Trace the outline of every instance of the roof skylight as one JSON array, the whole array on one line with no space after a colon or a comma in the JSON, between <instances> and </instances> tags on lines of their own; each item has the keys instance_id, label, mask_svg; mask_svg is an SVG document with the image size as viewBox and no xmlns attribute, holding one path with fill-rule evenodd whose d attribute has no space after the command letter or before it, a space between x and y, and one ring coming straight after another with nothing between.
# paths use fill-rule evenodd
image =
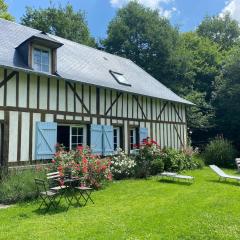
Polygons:
<instances>
[{"instance_id":1,"label":"roof skylight","mask_svg":"<svg viewBox=\"0 0 240 240\"><path fill-rule=\"evenodd\" d=\"M111 74L118 83L126 86L131 86L131 85L124 75L120 73L116 72L110 70L110 72Z\"/></svg>"}]
</instances>

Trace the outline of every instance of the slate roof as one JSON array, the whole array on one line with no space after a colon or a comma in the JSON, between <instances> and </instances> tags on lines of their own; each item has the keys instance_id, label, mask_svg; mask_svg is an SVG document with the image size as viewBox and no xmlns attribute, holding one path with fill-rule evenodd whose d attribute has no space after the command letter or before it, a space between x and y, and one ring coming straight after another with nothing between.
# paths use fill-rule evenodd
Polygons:
<instances>
[{"instance_id":1,"label":"slate roof","mask_svg":"<svg viewBox=\"0 0 240 240\"><path fill-rule=\"evenodd\" d=\"M57 51L57 74L61 77L65 79L118 90L162 99L187 104L192 104L192 103L178 96L130 60L114 55L68 40L50 34L46 34L49 38L63 44ZM16 68L22 68L28 71L33 71L27 67L16 48L29 38L35 35L41 34L41 31L37 30L15 23L6 20L0 19L0 65L2 66ZM118 83L109 72L110 70L116 72L124 74L125 78L130 82L131 86L125 86Z\"/></svg>"},{"instance_id":2,"label":"slate roof","mask_svg":"<svg viewBox=\"0 0 240 240\"><path fill-rule=\"evenodd\" d=\"M57 48L63 45L62 43L50 37L47 33L43 32L39 32L41 33L38 33L34 35L28 39L26 41L30 40L36 43L37 44L44 44L48 43L48 46L51 48ZM25 41L22 43L21 43L19 47L24 43Z\"/></svg>"}]
</instances>

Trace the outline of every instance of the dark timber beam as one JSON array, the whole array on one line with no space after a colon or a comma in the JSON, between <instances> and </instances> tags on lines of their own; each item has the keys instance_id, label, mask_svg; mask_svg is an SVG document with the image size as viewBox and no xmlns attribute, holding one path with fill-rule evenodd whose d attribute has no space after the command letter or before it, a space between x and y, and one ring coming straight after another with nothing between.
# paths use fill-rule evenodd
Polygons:
<instances>
[{"instance_id":1,"label":"dark timber beam","mask_svg":"<svg viewBox=\"0 0 240 240\"><path fill-rule=\"evenodd\" d=\"M184 145L180 135L179 134L179 133L175 124L173 125L175 130L177 134L177 136L180 141L181 146L184 147Z\"/></svg>"},{"instance_id":2,"label":"dark timber beam","mask_svg":"<svg viewBox=\"0 0 240 240\"><path fill-rule=\"evenodd\" d=\"M175 111L175 112L182 123L182 121L183 121L177 109L176 110L176 106L172 103L171 104L173 107Z\"/></svg>"},{"instance_id":3,"label":"dark timber beam","mask_svg":"<svg viewBox=\"0 0 240 240\"><path fill-rule=\"evenodd\" d=\"M4 86L8 81L16 75L19 73L16 71L12 71L8 76L6 73L7 70L5 69L4 79L0 82L0 88Z\"/></svg>"},{"instance_id":4,"label":"dark timber beam","mask_svg":"<svg viewBox=\"0 0 240 240\"><path fill-rule=\"evenodd\" d=\"M137 98L134 94L133 96L135 100L136 100L137 104L139 107L141 111L143 116L144 116L145 119L147 119L146 114L145 115L144 111Z\"/></svg>"},{"instance_id":5,"label":"dark timber beam","mask_svg":"<svg viewBox=\"0 0 240 240\"><path fill-rule=\"evenodd\" d=\"M82 105L84 109L85 109L88 114L90 114L90 111L89 110L84 103L82 99L81 97L80 99L80 97L73 86L72 87L71 83L67 82L67 84L71 89L76 97Z\"/></svg>"},{"instance_id":6,"label":"dark timber beam","mask_svg":"<svg viewBox=\"0 0 240 240\"><path fill-rule=\"evenodd\" d=\"M106 116L110 111L115 103L117 102L120 97L121 97L122 93L118 93L115 99L111 104L111 105L105 113Z\"/></svg>"},{"instance_id":7,"label":"dark timber beam","mask_svg":"<svg viewBox=\"0 0 240 240\"><path fill-rule=\"evenodd\" d=\"M162 114L165 109L166 105L167 107L168 102L165 102L165 103L162 108L157 118L158 121L160 119Z\"/></svg>"}]
</instances>

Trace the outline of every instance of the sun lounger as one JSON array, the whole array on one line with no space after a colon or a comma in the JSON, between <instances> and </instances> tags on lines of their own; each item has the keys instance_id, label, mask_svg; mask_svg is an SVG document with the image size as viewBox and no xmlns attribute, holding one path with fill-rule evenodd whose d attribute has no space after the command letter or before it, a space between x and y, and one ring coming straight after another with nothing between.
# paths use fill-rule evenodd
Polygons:
<instances>
[{"instance_id":1,"label":"sun lounger","mask_svg":"<svg viewBox=\"0 0 240 240\"><path fill-rule=\"evenodd\" d=\"M240 181L240 177L239 176L229 175L227 174L218 167L219 166L213 165L208 166L219 176L219 181L224 180L226 181L228 179L233 179L239 181Z\"/></svg>"},{"instance_id":2,"label":"sun lounger","mask_svg":"<svg viewBox=\"0 0 240 240\"><path fill-rule=\"evenodd\" d=\"M193 182L194 181L194 177L185 175L181 175L173 172L164 172L159 175L163 178L166 178L172 180L184 180L189 182Z\"/></svg>"},{"instance_id":3,"label":"sun lounger","mask_svg":"<svg viewBox=\"0 0 240 240\"><path fill-rule=\"evenodd\" d=\"M240 158L236 158L235 160L237 167L239 173L240 171Z\"/></svg>"}]
</instances>

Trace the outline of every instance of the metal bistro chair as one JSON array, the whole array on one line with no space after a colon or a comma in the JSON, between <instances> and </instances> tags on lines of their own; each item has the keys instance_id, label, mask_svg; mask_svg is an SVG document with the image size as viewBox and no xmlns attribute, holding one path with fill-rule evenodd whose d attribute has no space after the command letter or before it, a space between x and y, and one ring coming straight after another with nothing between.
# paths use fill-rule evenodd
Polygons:
<instances>
[{"instance_id":1,"label":"metal bistro chair","mask_svg":"<svg viewBox=\"0 0 240 240\"><path fill-rule=\"evenodd\" d=\"M60 185L60 181L61 177L59 173L60 172L54 172L50 173L47 173L46 176L49 184L50 190L57 191L57 192L63 190L67 188L67 186L65 185Z\"/></svg>"},{"instance_id":2,"label":"metal bistro chair","mask_svg":"<svg viewBox=\"0 0 240 240\"><path fill-rule=\"evenodd\" d=\"M52 205L56 210L59 204L61 199L61 194L60 197L60 198L57 202L56 199L59 195L59 193L56 191L51 190L47 190L46 185L44 180L39 179L35 179L35 182L37 189L39 197L43 200L42 201L39 207L40 210L43 205L47 206L45 212L47 212L50 208Z\"/></svg>"}]
</instances>

